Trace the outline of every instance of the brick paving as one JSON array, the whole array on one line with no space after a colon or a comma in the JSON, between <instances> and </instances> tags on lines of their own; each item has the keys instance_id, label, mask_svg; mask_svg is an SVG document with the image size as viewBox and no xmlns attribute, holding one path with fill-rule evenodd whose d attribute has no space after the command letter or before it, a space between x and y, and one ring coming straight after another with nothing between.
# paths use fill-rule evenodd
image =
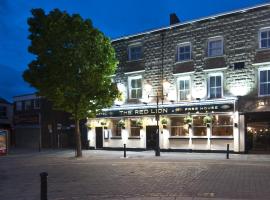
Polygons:
<instances>
[{"instance_id":1,"label":"brick paving","mask_svg":"<svg viewBox=\"0 0 270 200\"><path fill-rule=\"evenodd\" d=\"M226 160L224 154L173 153L161 153L161 157L155 157L153 152L128 152L128 158L122 158L122 152L114 151L84 151L84 157L79 159L74 158L74 152L67 150L62 151L44 151L40 153L28 151L17 151L6 157L0 157L0 200L35 200L39 199L39 173L45 171L49 173L48 182L48 200L73 200L78 199L82 200L95 199L123 199L134 200L141 199L145 200L156 199L162 199L166 200L175 199L263 199L270 199L270 155L241 155L235 154L231 155L231 159Z\"/></svg>"}]
</instances>

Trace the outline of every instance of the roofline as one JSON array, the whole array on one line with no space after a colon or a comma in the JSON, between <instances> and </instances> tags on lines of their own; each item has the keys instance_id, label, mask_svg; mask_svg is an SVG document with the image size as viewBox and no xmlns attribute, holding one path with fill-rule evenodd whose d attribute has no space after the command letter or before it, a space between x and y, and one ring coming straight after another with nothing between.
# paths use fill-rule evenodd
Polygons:
<instances>
[{"instance_id":1,"label":"roofline","mask_svg":"<svg viewBox=\"0 0 270 200\"><path fill-rule=\"evenodd\" d=\"M190 24L201 21L209 19L214 19L219 17L236 13L243 13L253 9L269 6L270 6L270 3L265 3L263 4L259 4L255 6L243 8L243 9L232 10L232 11L220 13L215 15L212 15L205 17L200 18L193 20L188 21L181 23L176 24L163 27L155 29L152 29L148 31L145 31L134 34L123 36L110 40L113 42L120 41L118 40L128 39L134 37L152 33L165 30L174 28L185 25Z\"/></svg>"},{"instance_id":2,"label":"roofline","mask_svg":"<svg viewBox=\"0 0 270 200\"><path fill-rule=\"evenodd\" d=\"M37 93L28 93L26 94L25 94L13 96L13 98L20 97L28 96L33 95L37 95Z\"/></svg>"}]
</instances>

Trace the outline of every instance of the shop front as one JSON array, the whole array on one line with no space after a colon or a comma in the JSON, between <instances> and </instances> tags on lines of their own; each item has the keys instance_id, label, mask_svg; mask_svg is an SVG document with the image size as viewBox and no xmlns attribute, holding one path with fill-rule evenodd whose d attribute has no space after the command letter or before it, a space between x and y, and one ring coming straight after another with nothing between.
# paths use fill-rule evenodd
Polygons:
<instances>
[{"instance_id":1,"label":"shop front","mask_svg":"<svg viewBox=\"0 0 270 200\"><path fill-rule=\"evenodd\" d=\"M235 101L196 102L185 104L163 104L157 109L155 105L125 106L117 108L105 109L94 119L89 119L87 123L89 128L88 133L88 138L90 141L90 146L95 148L114 149L121 149L125 143L128 149L141 149L139 150L155 149L156 145L156 134L159 130L159 141L160 149L164 151L225 151L228 143L230 146L230 151L239 152L241 151L240 145L244 145L243 134L240 134L239 123L239 115L235 108ZM159 128L157 128L156 116L159 115Z\"/></svg>"}]
</instances>

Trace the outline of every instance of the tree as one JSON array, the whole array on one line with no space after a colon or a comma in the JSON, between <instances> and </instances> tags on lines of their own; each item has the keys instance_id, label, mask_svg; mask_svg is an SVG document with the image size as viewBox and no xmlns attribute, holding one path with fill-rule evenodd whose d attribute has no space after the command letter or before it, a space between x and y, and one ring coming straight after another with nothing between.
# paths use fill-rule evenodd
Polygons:
<instances>
[{"instance_id":1,"label":"tree","mask_svg":"<svg viewBox=\"0 0 270 200\"><path fill-rule=\"evenodd\" d=\"M88 19L84 20L79 14L70 15L57 9L52 11L47 14L41 9L34 9L31 11L32 15L28 20L29 30L30 33L29 38L31 41L28 51L36 56L34 60L29 64L23 75L24 80L30 83L30 85L36 88L39 95L44 96L51 101L56 109L62 110L71 113L75 121L76 154L77 158L82 156L81 145L81 136L79 128L79 120L92 116L102 108L111 106L113 102L119 95L116 85L110 80L115 71L117 63L114 50L108 38L101 32L97 29L93 27L92 22Z\"/></svg>"}]
</instances>

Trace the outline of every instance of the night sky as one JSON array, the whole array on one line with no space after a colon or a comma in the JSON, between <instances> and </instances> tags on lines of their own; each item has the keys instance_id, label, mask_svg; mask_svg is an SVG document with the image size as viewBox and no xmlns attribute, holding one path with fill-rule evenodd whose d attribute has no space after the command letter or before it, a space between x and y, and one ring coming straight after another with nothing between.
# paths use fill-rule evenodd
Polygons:
<instances>
[{"instance_id":1,"label":"night sky","mask_svg":"<svg viewBox=\"0 0 270 200\"><path fill-rule=\"evenodd\" d=\"M94 26L99 29L112 39L122 36L145 31L169 25L169 14L175 12L182 22L224 12L243 8L265 3L270 1L264 0L0 0L0 85L0 96L12 101L13 96L34 92L35 90L22 80L22 74L33 57L27 50L28 44L29 46L27 19L30 15L31 8L42 8L47 12L55 8L66 11L71 14L78 13L84 18L90 18L93 22Z\"/></svg>"}]
</instances>

